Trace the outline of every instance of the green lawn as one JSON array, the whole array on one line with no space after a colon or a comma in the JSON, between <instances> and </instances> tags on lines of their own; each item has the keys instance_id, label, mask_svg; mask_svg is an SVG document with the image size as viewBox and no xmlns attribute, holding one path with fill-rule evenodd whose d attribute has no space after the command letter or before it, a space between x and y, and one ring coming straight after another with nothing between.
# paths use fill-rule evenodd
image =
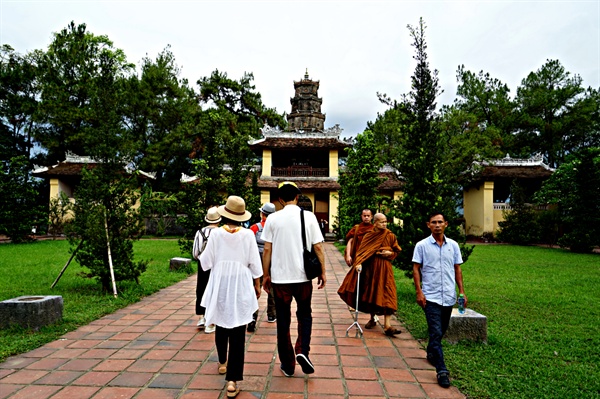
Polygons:
<instances>
[{"instance_id":1,"label":"green lawn","mask_svg":"<svg viewBox=\"0 0 600 399\"><path fill-rule=\"evenodd\" d=\"M488 344L462 341L454 345L444 342L446 360L454 385L470 398L536 398L600 398L600 255L581 255L558 249L501 245L477 245L468 262L463 265L464 280L470 308L486 316L488 321ZM423 311L415 302L414 282L404 277L402 271L396 271L399 303L398 317L425 347L427 342L427 329Z\"/></svg>"},{"instance_id":2,"label":"green lawn","mask_svg":"<svg viewBox=\"0 0 600 399\"><path fill-rule=\"evenodd\" d=\"M600 256L574 254L564 250L533 247L478 245L463 268L464 280L470 308L488 317L488 344L462 342L456 345L445 344L447 360L455 385L471 398L591 398L600 395ZM414 302L414 286L410 280L399 279L399 317L406 322L416 338L426 339L426 325L422 311Z\"/></svg>"},{"instance_id":3,"label":"green lawn","mask_svg":"<svg viewBox=\"0 0 600 399\"><path fill-rule=\"evenodd\" d=\"M169 259L181 255L176 240L142 240L134 243L135 259L150 259L147 271L140 278L140 284L125 282L117 284L119 295L116 300L111 293L102 293L100 285L93 280L77 276L84 270L74 260L53 290L50 287L69 258L69 243L63 240L58 241L43 241L26 244L0 244L0 301L24 295L61 295L64 301L63 320L55 325L43 328L36 333L19 328L0 330L0 362L9 356L34 349L100 317L138 301L143 297L184 279L188 275L168 271Z\"/></svg>"}]
</instances>

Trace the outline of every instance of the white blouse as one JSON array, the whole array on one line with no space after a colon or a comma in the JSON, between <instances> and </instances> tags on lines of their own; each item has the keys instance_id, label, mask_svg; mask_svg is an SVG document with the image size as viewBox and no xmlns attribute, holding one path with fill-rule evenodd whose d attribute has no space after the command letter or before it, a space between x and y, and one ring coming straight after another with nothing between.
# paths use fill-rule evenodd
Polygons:
<instances>
[{"instance_id":1,"label":"white blouse","mask_svg":"<svg viewBox=\"0 0 600 399\"><path fill-rule=\"evenodd\" d=\"M200 256L200 260L203 270L211 270L210 277L204 294L201 301L201 305L206 308L205 316L207 325L214 324L226 328L232 328L251 323L253 314L258 308L258 303L252 279L262 277L262 265L255 237L252 231L242 228L234 233L227 232L224 228L219 228L212 231L206 247Z\"/></svg>"}]
</instances>

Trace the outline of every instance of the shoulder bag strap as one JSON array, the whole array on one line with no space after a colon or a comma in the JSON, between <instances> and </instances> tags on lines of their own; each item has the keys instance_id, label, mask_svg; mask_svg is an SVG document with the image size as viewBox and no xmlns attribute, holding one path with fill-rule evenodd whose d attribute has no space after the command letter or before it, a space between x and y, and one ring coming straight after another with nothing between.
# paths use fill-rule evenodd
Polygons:
<instances>
[{"instance_id":1,"label":"shoulder bag strap","mask_svg":"<svg viewBox=\"0 0 600 399\"><path fill-rule=\"evenodd\" d=\"M300 209L300 213L301 225L302 235L303 247L306 251L307 249L305 232L305 226L303 209Z\"/></svg>"}]
</instances>

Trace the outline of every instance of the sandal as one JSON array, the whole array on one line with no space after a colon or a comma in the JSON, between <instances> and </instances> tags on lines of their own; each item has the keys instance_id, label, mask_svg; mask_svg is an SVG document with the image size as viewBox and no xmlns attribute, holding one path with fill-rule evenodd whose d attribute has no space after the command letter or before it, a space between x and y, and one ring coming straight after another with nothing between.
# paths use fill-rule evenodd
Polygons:
<instances>
[{"instance_id":1,"label":"sandal","mask_svg":"<svg viewBox=\"0 0 600 399\"><path fill-rule=\"evenodd\" d=\"M218 371L220 375L226 374L227 370L227 362L226 362L222 364L220 363L218 363Z\"/></svg>"},{"instance_id":2,"label":"sandal","mask_svg":"<svg viewBox=\"0 0 600 399\"><path fill-rule=\"evenodd\" d=\"M240 390L235 381L228 381L227 388L227 397L229 398L233 398L237 396L239 394Z\"/></svg>"},{"instance_id":3,"label":"sandal","mask_svg":"<svg viewBox=\"0 0 600 399\"><path fill-rule=\"evenodd\" d=\"M402 333L402 331L393 327L388 327L390 328L384 329L384 334L391 337Z\"/></svg>"},{"instance_id":4,"label":"sandal","mask_svg":"<svg viewBox=\"0 0 600 399\"><path fill-rule=\"evenodd\" d=\"M365 328L367 329L371 329L375 327L376 327L377 323L375 320L371 319L365 324Z\"/></svg>"}]
</instances>

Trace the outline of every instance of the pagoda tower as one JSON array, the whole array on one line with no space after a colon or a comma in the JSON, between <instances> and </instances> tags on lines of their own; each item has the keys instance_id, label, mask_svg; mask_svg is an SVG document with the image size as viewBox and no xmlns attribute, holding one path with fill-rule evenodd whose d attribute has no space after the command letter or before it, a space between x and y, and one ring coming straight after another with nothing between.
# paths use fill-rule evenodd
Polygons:
<instances>
[{"instance_id":1,"label":"pagoda tower","mask_svg":"<svg viewBox=\"0 0 600 399\"><path fill-rule=\"evenodd\" d=\"M303 79L299 81L294 81L295 95L290 101L292 107L291 112L287 117L288 125L287 131L306 132L321 132L324 130L325 114L321 112L322 98L318 98L319 81L314 81L310 79L307 70Z\"/></svg>"},{"instance_id":2,"label":"pagoda tower","mask_svg":"<svg viewBox=\"0 0 600 399\"><path fill-rule=\"evenodd\" d=\"M324 129L325 114L321 112L322 100L318 95L319 81L311 80L307 71L301 81L294 81L295 95L291 100L291 112L287 117L288 127L284 130L266 125L261 129L261 138L249 141L249 145L260 161L255 170L259 171L259 177L256 183L261 193L261 203L272 202L278 210L282 208L278 200L277 187L283 181L294 181L302 191L298 205L313 212L319 221L324 221L326 226L323 232L335 238L330 229L335 225L338 212L339 183L338 178L341 163L340 158L346 157L346 148L351 147L351 143L341 138L342 129L338 124ZM391 198L399 188L398 179L391 173L387 173L385 186L381 191Z\"/></svg>"}]
</instances>

